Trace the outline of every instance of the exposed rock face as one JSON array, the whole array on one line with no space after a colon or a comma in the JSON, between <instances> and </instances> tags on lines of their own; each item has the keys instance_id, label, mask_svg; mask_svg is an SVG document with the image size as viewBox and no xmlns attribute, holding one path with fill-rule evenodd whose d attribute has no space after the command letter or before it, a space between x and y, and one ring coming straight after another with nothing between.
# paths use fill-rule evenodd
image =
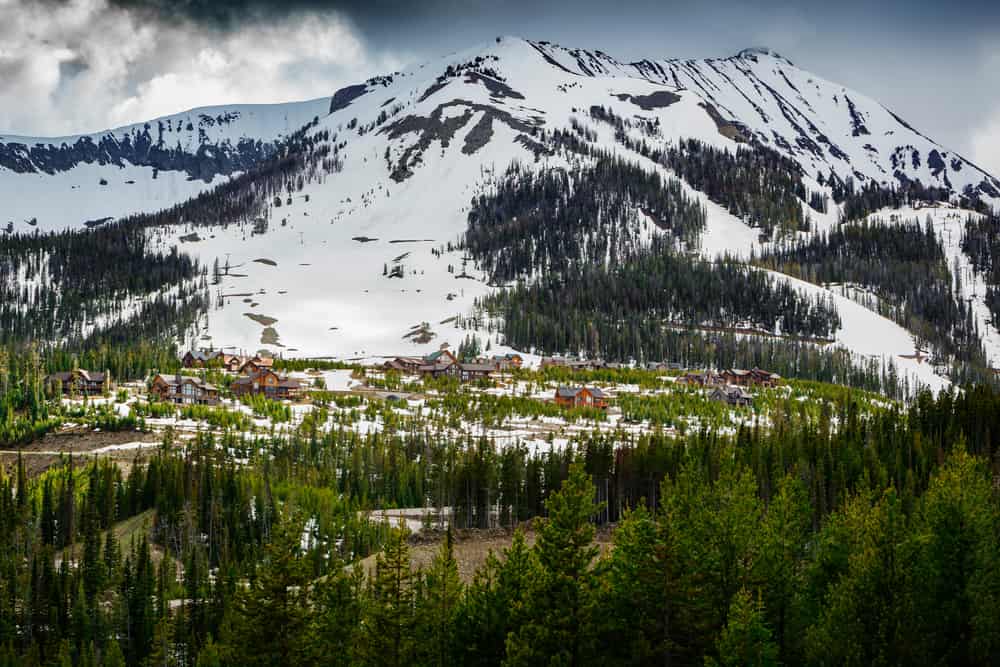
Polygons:
<instances>
[{"instance_id":1,"label":"exposed rock face","mask_svg":"<svg viewBox=\"0 0 1000 667\"><path fill-rule=\"evenodd\" d=\"M193 151L182 147L180 132L185 140L196 130L191 122L175 131L161 120L156 127L149 123L120 135L110 132L96 137L87 135L76 138L74 142L28 144L15 141L0 144L0 167L19 173L55 173L68 170L80 164L112 165L121 167L128 163L164 171L169 170L185 172L190 178L210 181L217 175L226 175L246 169L273 153L275 146L273 142L242 138L234 144L229 141L210 142L200 127L197 146ZM235 118L221 116L216 119L203 116L203 122L231 123Z\"/></svg>"}]
</instances>

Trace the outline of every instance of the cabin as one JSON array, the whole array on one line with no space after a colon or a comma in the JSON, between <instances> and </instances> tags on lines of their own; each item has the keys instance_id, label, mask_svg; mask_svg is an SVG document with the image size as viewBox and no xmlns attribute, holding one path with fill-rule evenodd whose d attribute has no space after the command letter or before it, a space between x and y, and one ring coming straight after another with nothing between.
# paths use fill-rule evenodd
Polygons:
<instances>
[{"instance_id":1,"label":"cabin","mask_svg":"<svg viewBox=\"0 0 1000 667\"><path fill-rule=\"evenodd\" d=\"M221 358L223 354L222 351L188 350L182 358L182 365L186 368L202 368L206 366L211 362Z\"/></svg>"},{"instance_id":2,"label":"cabin","mask_svg":"<svg viewBox=\"0 0 1000 667\"><path fill-rule=\"evenodd\" d=\"M274 359L270 357L255 356L249 359L248 359L240 366L239 371L242 375L247 375L258 372L262 370L269 370L273 367Z\"/></svg>"},{"instance_id":3,"label":"cabin","mask_svg":"<svg viewBox=\"0 0 1000 667\"><path fill-rule=\"evenodd\" d=\"M715 386L723 383L725 381L720 376L705 370L704 372L688 372L677 378L676 382L682 384L693 386Z\"/></svg>"},{"instance_id":4,"label":"cabin","mask_svg":"<svg viewBox=\"0 0 1000 667\"><path fill-rule=\"evenodd\" d=\"M58 384L60 393L64 395L92 396L101 394L112 389L110 376L105 372L99 372L78 369L71 371L54 373L45 377L45 386L54 387Z\"/></svg>"},{"instance_id":5,"label":"cabin","mask_svg":"<svg viewBox=\"0 0 1000 667\"><path fill-rule=\"evenodd\" d=\"M242 366L246 363L247 359L238 355L222 354L222 366L224 369L233 373L238 373Z\"/></svg>"},{"instance_id":6,"label":"cabin","mask_svg":"<svg viewBox=\"0 0 1000 667\"><path fill-rule=\"evenodd\" d=\"M423 359L424 364L427 365L442 363L446 362L457 363L458 361L457 357L446 347L442 346L442 348L437 351L427 355Z\"/></svg>"},{"instance_id":7,"label":"cabin","mask_svg":"<svg viewBox=\"0 0 1000 667\"><path fill-rule=\"evenodd\" d=\"M488 378L490 375L498 370L495 364L489 363L458 363L460 377L461 381L465 382Z\"/></svg>"},{"instance_id":8,"label":"cabin","mask_svg":"<svg viewBox=\"0 0 1000 667\"><path fill-rule=\"evenodd\" d=\"M279 375L269 368L263 368L253 371L234 380L231 386L234 395L239 396L254 394L263 395L270 399L277 400L293 400L299 398L303 390L301 381Z\"/></svg>"},{"instance_id":9,"label":"cabin","mask_svg":"<svg viewBox=\"0 0 1000 667\"><path fill-rule=\"evenodd\" d=\"M756 386L771 387L776 385L781 379L779 375L755 367L750 370L737 369L735 368L727 369L721 373L722 379L726 384L738 386Z\"/></svg>"},{"instance_id":10,"label":"cabin","mask_svg":"<svg viewBox=\"0 0 1000 667\"><path fill-rule=\"evenodd\" d=\"M559 357L545 357L541 360L540 367L543 369L549 367L553 367L566 368L574 371L583 370L599 370L608 366L603 360L585 360L571 359Z\"/></svg>"},{"instance_id":11,"label":"cabin","mask_svg":"<svg viewBox=\"0 0 1000 667\"><path fill-rule=\"evenodd\" d=\"M753 396L746 391L743 387L735 386L717 387L713 391L709 393L709 398L716 401L723 402L733 406L748 406L752 404Z\"/></svg>"},{"instance_id":12,"label":"cabin","mask_svg":"<svg viewBox=\"0 0 1000 667\"><path fill-rule=\"evenodd\" d=\"M523 358L518 354L513 353L502 355L494 355L481 363L491 363L497 371L507 371L523 367Z\"/></svg>"},{"instance_id":13,"label":"cabin","mask_svg":"<svg viewBox=\"0 0 1000 667\"><path fill-rule=\"evenodd\" d=\"M453 377L460 377L460 368L458 363L452 360L452 358L446 356L442 359L433 363L425 363L418 367L418 371L421 376L435 378L448 376Z\"/></svg>"},{"instance_id":14,"label":"cabin","mask_svg":"<svg viewBox=\"0 0 1000 667\"><path fill-rule=\"evenodd\" d=\"M174 375L162 375L158 374L153 378L150 388L151 393L160 400L181 405L217 405L219 401L219 392L217 387L200 378L178 374Z\"/></svg>"},{"instance_id":15,"label":"cabin","mask_svg":"<svg viewBox=\"0 0 1000 667\"><path fill-rule=\"evenodd\" d=\"M555 395L555 403L560 406L566 408L581 407L592 407L600 409L607 409L608 405L608 395L596 387L566 387L564 386L557 389Z\"/></svg>"},{"instance_id":16,"label":"cabin","mask_svg":"<svg viewBox=\"0 0 1000 667\"><path fill-rule=\"evenodd\" d=\"M397 357L388 361L383 364L383 370L388 371L393 371L404 374L418 374L420 366L425 365L424 359L420 357Z\"/></svg>"}]
</instances>

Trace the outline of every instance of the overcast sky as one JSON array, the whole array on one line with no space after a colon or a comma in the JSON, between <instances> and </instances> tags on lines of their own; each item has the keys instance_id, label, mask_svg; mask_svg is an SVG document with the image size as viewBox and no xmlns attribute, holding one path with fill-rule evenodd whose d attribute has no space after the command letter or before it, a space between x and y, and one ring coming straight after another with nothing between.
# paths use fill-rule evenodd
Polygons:
<instances>
[{"instance_id":1,"label":"overcast sky","mask_svg":"<svg viewBox=\"0 0 1000 667\"><path fill-rule=\"evenodd\" d=\"M974 0L852 0L796 2L719 0L704 3L663 0L578 0L569 3L540 0L349 0L337 2L311 0L0 0L0 133L54 135L94 131L203 105L298 100L328 95L343 85L508 34L603 50L620 59L729 56L745 46L769 46L805 69L874 97L933 138L1000 175L1000 1Z\"/></svg>"}]
</instances>

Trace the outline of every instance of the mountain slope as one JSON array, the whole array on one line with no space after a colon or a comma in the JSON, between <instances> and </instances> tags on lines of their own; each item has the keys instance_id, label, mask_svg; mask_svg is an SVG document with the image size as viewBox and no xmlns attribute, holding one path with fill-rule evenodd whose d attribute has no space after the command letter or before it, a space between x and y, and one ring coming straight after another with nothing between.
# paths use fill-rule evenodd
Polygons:
<instances>
[{"instance_id":1,"label":"mountain slope","mask_svg":"<svg viewBox=\"0 0 1000 667\"><path fill-rule=\"evenodd\" d=\"M58 137L30 137L0 134L0 195L6 203L0 225L11 223L14 229L71 227L137 212L157 210L181 202L272 155L279 141L330 109L326 98L307 102L267 105L232 105L200 108L98 133Z\"/></svg>"},{"instance_id":2,"label":"mountain slope","mask_svg":"<svg viewBox=\"0 0 1000 667\"><path fill-rule=\"evenodd\" d=\"M625 228L640 246L655 237L673 238L679 250L745 256L773 234L724 193L710 200L690 174L683 179L661 149L690 139L717 151L765 150L775 183L785 183L778 218L794 210L798 226L780 233L805 234L835 225L840 209L831 196L848 182L898 184L917 180L957 200L997 205L996 180L924 137L870 99L819 79L772 54L752 50L724 60L619 62L600 52L572 51L546 43L506 38L431 63L337 91L332 97L297 106L277 105L201 131L177 119L166 123L187 161L157 172L145 156L112 155L59 170L38 157L19 171L0 164L0 194L13 203L6 213L17 231L31 228L23 221L37 219L37 229L56 229L142 210L158 210L222 183L255 205L213 215L192 205L171 212L173 226L154 230L158 243L196 256L204 267L220 265L210 276L213 308L184 343L329 356L368 356L417 352L460 341L474 327L498 344L485 321L470 320L475 300L496 288L461 245L473 197L496 194L514 162L527 171L574 170L612 154L659 176L705 210L701 234L675 238L669 220L635 202L625 205ZM852 311L836 341L865 355L881 354L925 382L938 382L901 327L873 313L857 313ZM260 160L285 147L279 141L302 127L313 152L298 174L278 183L264 179L241 146L262 146ZM146 131L144 125L113 134L117 146ZM580 243L600 243L599 232L585 228ZM228 157L215 167L209 160L221 146ZM74 146L80 140L37 143ZM872 347L871 334L888 343ZM247 181L261 187L239 189Z\"/></svg>"}]
</instances>

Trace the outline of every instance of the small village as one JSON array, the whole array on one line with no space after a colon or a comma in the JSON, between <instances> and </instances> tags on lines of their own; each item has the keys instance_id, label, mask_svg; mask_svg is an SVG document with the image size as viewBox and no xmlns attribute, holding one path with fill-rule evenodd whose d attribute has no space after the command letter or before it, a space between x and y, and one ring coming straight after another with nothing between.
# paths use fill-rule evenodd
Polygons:
<instances>
[{"instance_id":1,"label":"small village","mask_svg":"<svg viewBox=\"0 0 1000 667\"><path fill-rule=\"evenodd\" d=\"M320 385L310 385L307 377L295 377L275 370L275 357L258 354L251 356L227 353L221 350L187 350L180 360L181 369L172 373L154 373L147 382L149 400L176 405L219 406L227 393L237 400L244 397L259 396L272 401L296 403L309 402L312 389L327 389ZM361 369L362 375L378 388L389 377L406 378L405 385L424 380L450 380L461 385L475 384L480 389L511 386L517 373L529 369L523 357L516 353L478 357L470 361L461 361L445 343L439 350L424 356L399 356ZM775 388L783 381L779 375L758 368L690 371L675 363L651 362L634 369L668 377L675 385L701 389L709 400L738 407L752 406L754 399L753 388ZM76 369L50 374L44 381L50 393L73 397L109 395L117 386L108 372ZM562 409L585 408L607 411L614 402L614 387L570 383L558 383L548 397L537 397ZM538 365L538 371L567 371L569 377L602 371L620 371L634 368L625 364L560 357L542 357ZM210 383L208 370L228 379L223 385Z\"/></svg>"}]
</instances>

